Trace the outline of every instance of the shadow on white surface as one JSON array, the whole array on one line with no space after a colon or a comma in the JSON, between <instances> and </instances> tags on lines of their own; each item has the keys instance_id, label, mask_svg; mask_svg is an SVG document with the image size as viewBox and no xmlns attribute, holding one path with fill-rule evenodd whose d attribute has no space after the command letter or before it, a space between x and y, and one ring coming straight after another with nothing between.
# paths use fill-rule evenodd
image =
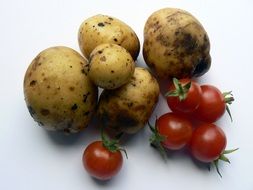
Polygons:
<instances>
[{"instance_id":1,"label":"shadow on white surface","mask_svg":"<svg viewBox=\"0 0 253 190\"><path fill-rule=\"evenodd\" d=\"M54 143L58 145L66 146L72 146L87 145L95 140L100 140L100 131L98 127L97 128L97 123L95 118L93 118L91 123L82 131L78 133L72 134L66 134L62 132L57 132L44 130L49 139Z\"/></svg>"}]
</instances>

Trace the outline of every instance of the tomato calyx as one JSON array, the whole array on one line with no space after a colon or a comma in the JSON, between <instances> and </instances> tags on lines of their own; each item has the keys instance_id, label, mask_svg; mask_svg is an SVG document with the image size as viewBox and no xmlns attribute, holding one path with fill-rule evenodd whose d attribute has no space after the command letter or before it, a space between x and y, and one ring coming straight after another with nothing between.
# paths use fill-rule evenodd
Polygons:
<instances>
[{"instance_id":1,"label":"tomato calyx","mask_svg":"<svg viewBox=\"0 0 253 190\"><path fill-rule=\"evenodd\" d=\"M121 134L119 135L117 139L112 139L107 135L104 133L103 128L101 131L101 135L103 146L108 150L113 153L117 152L118 151L123 151L125 153L126 157L127 158L128 158L127 153L125 149L120 147L119 140L119 138L123 135Z\"/></svg>"},{"instance_id":2,"label":"tomato calyx","mask_svg":"<svg viewBox=\"0 0 253 190\"><path fill-rule=\"evenodd\" d=\"M185 83L187 84L182 85L177 78L173 78L173 82L175 89L170 91L165 94L166 97L178 97L180 101L182 101L186 99L187 95L188 92L191 86L191 82Z\"/></svg>"},{"instance_id":3,"label":"tomato calyx","mask_svg":"<svg viewBox=\"0 0 253 190\"><path fill-rule=\"evenodd\" d=\"M160 134L156 127L157 125L157 120L156 118L155 127L153 126L148 122L149 127L152 133L152 134L149 139L150 145L158 150L164 159L166 158L166 153L164 147L163 148L162 143L166 138L166 137Z\"/></svg>"},{"instance_id":4,"label":"tomato calyx","mask_svg":"<svg viewBox=\"0 0 253 190\"><path fill-rule=\"evenodd\" d=\"M220 177L222 177L222 176L219 170L218 164L220 160L226 162L230 164L230 160L224 155L229 154L238 150L240 148L235 148L237 149L224 150L222 154L217 159L213 161L214 167L215 165L216 170Z\"/></svg>"},{"instance_id":5,"label":"tomato calyx","mask_svg":"<svg viewBox=\"0 0 253 190\"><path fill-rule=\"evenodd\" d=\"M226 106L226 110L230 117L231 121L233 121L231 113L229 108L229 104L230 106L234 100L235 100L232 94L232 91L228 91L230 92L225 92L223 93L224 99Z\"/></svg>"}]
</instances>

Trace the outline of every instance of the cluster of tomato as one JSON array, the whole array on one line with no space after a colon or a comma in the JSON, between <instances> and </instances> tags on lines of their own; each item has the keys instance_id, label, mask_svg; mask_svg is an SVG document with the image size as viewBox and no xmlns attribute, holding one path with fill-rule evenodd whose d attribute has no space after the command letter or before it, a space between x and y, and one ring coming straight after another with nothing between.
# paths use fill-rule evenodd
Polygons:
<instances>
[{"instance_id":1,"label":"cluster of tomato","mask_svg":"<svg viewBox=\"0 0 253 190\"><path fill-rule=\"evenodd\" d=\"M201 85L190 79L184 79L178 80L174 78L173 83L169 88L168 93L166 94L168 105L172 111L161 116L157 119L154 127L149 124L152 134L150 141L151 145L159 149L162 155L166 156L165 149L176 150L181 149L187 145L188 146L193 157L202 162L210 163L214 163L219 174L218 161L222 160L229 163L229 160L225 155L236 150L225 150L226 144L227 142L225 134L222 129L214 124L225 112L227 110L232 120L230 112L228 108L228 104L231 104L234 99L231 92L221 93L220 90L213 86L209 85ZM110 139L102 130L102 141L96 141L88 145L83 154L83 163L84 167L90 175L100 180L107 180L111 178L119 172L123 164L122 149L126 154L125 150L119 147L119 141Z\"/></svg>"},{"instance_id":2,"label":"cluster of tomato","mask_svg":"<svg viewBox=\"0 0 253 190\"><path fill-rule=\"evenodd\" d=\"M195 81L188 79L184 79L178 80L174 78L173 83L169 88L169 92L166 95L168 105L172 111L161 116L156 121L155 127L153 127L149 124L150 128L153 133L150 139L151 144L158 148L163 155L165 155L164 149L177 150L181 149L187 145L193 157L202 162L209 163L214 163L218 173L221 177L218 167L218 161L222 160L229 163L229 159L225 155L236 150L237 149L229 150L225 150L227 141L225 134L222 129L213 123L219 119L225 112L227 110L232 121L232 118L228 106L234 99L231 92L222 93L219 89L211 85L200 85Z\"/></svg>"}]
</instances>

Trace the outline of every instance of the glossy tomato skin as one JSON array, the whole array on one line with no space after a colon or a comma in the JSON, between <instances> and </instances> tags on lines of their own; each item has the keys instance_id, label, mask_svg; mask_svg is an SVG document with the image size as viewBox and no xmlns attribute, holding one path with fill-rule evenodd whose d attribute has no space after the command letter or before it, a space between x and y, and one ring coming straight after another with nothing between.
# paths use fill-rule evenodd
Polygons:
<instances>
[{"instance_id":1,"label":"glossy tomato skin","mask_svg":"<svg viewBox=\"0 0 253 190\"><path fill-rule=\"evenodd\" d=\"M106 180L110 179L118 173L122 167L123 162L123 158L121 152L119 151L114 152L110 152L107 148L104 147L102 141L96 141L88 145L83 154L83 159L82 159L84 167L89 174L95 178L99 179L100 180Z\"/></svg>"},{"instance_id":2,"label":"glossy tomato skin","mask_svg":"<svg viewBox=\"0 0 253 190\"><path fill-rule=\"evenodd\" d=\"M193 133L192 138L190 142L190 147L191 153L193 157L200 161L208 163L218 159L225 149L227 142L226 137L222 129L215 125L210 123L205 123L196 128Z\"/></svg>"},{"instance_id":3,"label":"glossy tomato skin","mask_svg":"<svg viewBox=\"0 0 253 190\"><path fill-rule=\"evenodd\" d=\"M201 100L199 106L195 112L194 111L194 116L198 118L199 120L207 122L212 123L216 121L224 114L226 109L226 105L224 97L222 93L221 93L219 89L211 85L202 85L201 87L202 93Z\"/></svg>"},{"instance_id":4,"label":"glossy tomato skin","mask_svg":"<svg viewBox=\"0 0 253 190\"><path fill-rule=\"evenodd\" d=\"M166 148L172 150L177 150L182 148L188 143L191 138L192 134L192 125L190 121L189 121L183 116L179 114L170 112L172 113L167 113L158 118L156 125L157 130L159 134L165 137L165 141L162 141L162 145Z\"/></svg>"},{"instance_id":5,"label":"glossy tomato skin","mask_svg":"<svg viewBox=\"0 0 253 190\"><path fill-rule=\"evenodd\" d=\"M186 113L191 113L197 109L199 105L201 97L201 89L199 84L192 80L188 79L180 79L179 82L183 85L188 84L186 83L191 82L191 87L190 87L186 97L186 99L180 101L179 97L175 97L171 96L167 97L167 101L168 105L173 112ZM175 90L175 88L174 84L173 84L169 86L169 92Z\"/></svg>"}]
</instances>

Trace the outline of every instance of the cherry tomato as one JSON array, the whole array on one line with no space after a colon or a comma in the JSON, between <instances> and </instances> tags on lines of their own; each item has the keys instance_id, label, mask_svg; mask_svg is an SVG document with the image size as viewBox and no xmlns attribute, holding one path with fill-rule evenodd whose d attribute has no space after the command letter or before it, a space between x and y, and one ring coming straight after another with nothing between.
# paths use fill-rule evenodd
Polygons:
<instances>
[{"instance_id":1,"label":"cherry tomato","mask_svg":"<svg viewBox=\"0 0 253 190\"><path fill-rule=\"evenodd\" d=\"M219 158L225 149L226 145L227 142L226 137L222 129L217 126L213 124L208 124L207 123L201 125L194 130L191 141L190 142L190 149L192 154L196 159L201 161L204 162L210 162L214 161Z\"/></svg>"},{"instance_id":2,"label":"cherry tomato","mask_svg":"<svg viewBox=\"0 0 253 190\"><path fill-rule=\"evenodd\" d=\"M114 152L109 151L105 146L104 146L102 141L96 141L88 145L83 154L83 163L84 167L90 175L98 179L102 180L106 180L110 179L117 174L120 170L122 166L123 162L122 153L118 150Z\"/></svg>"},{"instance_id":3,"label":"cherry tomato","mask_svg":"<svg viewBox=\"0 0 253 190\"><path fill-rule=\"evenodd\" d=\"M173 79L173 83L169 88L169 90L166 96L167 96L167 101L168 105L173 112L186 113L190 113L197 109L199 105L201 97L201 89L198 83L195 82L189 79L181 79L178 81L177 79Z\"/></svg>"},{"instance_id":4,"label":"cherry tomato","mask_svg":"<svg viewBox=\"0 0 253 190\"><path fill-rule=\"evenodd\" d=\"M157 132L163 137L166 138L162 141L161 142L162 144L165 148L173 150L177 150L183 148L188 142L191 138L192 134L192 126L190 121L189 121L184 117L176 113L167 113L158 118L156 125Z\"/></svg>"},{"instance_id":5,"label":"cherry tomato","mask_svg":"<svg viewBox=\"0 0 253 190\"><path fill-rule=\"evenodd\" d=\"M226 98L220 91L219 89L211 85L203 85L201 86L202 94L201 100L199 106L195 112L194 114L199 120L209 122L211 123L217 121L224 113L227 107L226 103L231 104L234 99L231 97ZM229 93L227 93L227 95L232 95ZM231 118L230 112L228 112L230 116Z\"/></svg>"}]
</instances>

